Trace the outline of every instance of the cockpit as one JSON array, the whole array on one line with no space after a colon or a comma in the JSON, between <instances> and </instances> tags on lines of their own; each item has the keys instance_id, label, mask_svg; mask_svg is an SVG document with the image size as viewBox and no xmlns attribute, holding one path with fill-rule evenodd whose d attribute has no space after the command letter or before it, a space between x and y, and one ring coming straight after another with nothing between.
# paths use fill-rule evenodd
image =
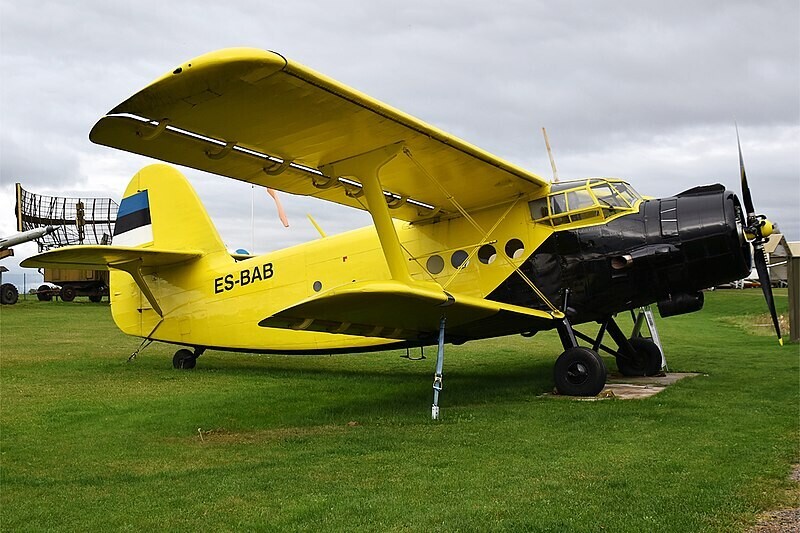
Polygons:
<instances>
[{"instance_id":1,"label":"cockpit","mask_svg":"<svg viewBox=\"0 0 800 533\"><path fill-rule=\"evenodd\" d=\"M529 206L532 218L537 222L556 226L579 222L583 224L603 221L614 216L635 211L642 198L629 184L621 180L601 178L585 179L552 184L547 196L530 201Z\"/></svg>"}]
</instances>

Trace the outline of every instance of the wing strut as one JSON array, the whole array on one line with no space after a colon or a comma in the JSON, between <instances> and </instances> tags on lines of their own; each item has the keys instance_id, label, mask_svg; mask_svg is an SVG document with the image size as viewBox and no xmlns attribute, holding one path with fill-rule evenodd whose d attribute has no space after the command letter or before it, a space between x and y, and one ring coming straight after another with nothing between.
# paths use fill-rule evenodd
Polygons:
<instances>
[{"instance_id":1,"label":"wing strut","mask_svg":"<svg viewBox=\"0 0 800 533\"><path fill-rule=\"evenodd\" d=\"M501 219L497 221L494 227L487 232L482 228L447 190L441 183L416 160L410 150L404 147L403 152L432 183L438 187L443 194L467 221L472 224L479 234L484 235L481 245L487 240L502 220L510 211L519 200L521 196L516 198ZM500 255L518 274L550 309L556 317L560 312L523 272L520 267L508 258ZM446 288L456 275L462 271L460 266L444 286ZM461 264L462 268L467 261ZM472 256L467 259L471 260Z\"/></svg>"},{"instance_id":2,"label":"wing strut","mask_svg":"<svg viewBox=\"0 0 800 533\"><path fill-rule=\"evenodd\" d=\"M394 158L404 147L404 142L398 142L355 156L325 165L320 166L320 170L326 175L331 176L335 179L340 177L351 176L358 178L362 185L362 191L367 203L367 207L373 220L392 279L408 284L414 283L409 271L407 262L394 227L385 195L378 176L381 168Z\"/></svg>"}]
</instances>

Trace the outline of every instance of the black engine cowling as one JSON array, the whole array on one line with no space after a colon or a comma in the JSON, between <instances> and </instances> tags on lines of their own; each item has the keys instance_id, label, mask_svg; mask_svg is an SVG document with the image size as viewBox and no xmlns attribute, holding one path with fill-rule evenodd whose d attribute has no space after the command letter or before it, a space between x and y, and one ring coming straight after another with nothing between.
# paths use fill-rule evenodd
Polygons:
<instances>
[{"instance_id":1,"label":"black engine cowling","mask_svg":"<svg viewBox=\"0 0 800 533\"><path fill-rule=\"evenodd\" d=\"M720 185L711 185L688 190L673 197L643 201L638 212L614 219L603 225L556 232L523 263L522 270L555 305L562 308L565 294L569 290L569 307L575 310L573 323L599 320L618 312L658 302L663 317L699 310L703 306L702 289L739 279L747 275L751 268L750 246L743 235L741 206L735 194ZM489 295L489 299L543 309L546 305L532 293L518 276L512 276Z\"/></svg>"}]
</instances>

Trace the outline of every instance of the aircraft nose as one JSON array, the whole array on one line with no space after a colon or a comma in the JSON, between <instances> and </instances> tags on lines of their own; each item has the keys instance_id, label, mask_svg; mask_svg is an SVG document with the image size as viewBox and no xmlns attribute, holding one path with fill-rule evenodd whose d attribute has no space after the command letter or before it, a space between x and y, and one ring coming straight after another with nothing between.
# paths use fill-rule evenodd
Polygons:
<instances>
[{"instance_id":1,"label":"aircraft nose","mask_svg":"<svg viewBox=\"0 0 800 533\"><path fill-rule=\"evenodd\" d=\"M719 184L685 191L672 198L662 199L660 210L662 230L674 227L673 237L681 249L687 271L689 283L698 290L742 278L750 272L752 257L745 233L746 216L736 195Z\"/></svg>"}]
</instances>

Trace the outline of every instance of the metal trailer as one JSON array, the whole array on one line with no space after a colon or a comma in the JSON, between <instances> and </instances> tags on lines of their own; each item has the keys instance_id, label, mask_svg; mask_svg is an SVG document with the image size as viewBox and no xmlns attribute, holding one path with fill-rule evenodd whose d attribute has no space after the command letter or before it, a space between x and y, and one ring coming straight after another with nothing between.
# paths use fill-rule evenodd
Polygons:
<instances>
[{"instance_id":1,"label":"metal trailer","mask_svg":"<svg viewBox=\"0 0 800 533\"><path fill-rule=\"evenodd\" d=\"M104 296L109 296L108 271L103 271L68 269L55 269L45 268L43 272L44 281L49 284L40 285L36 291L37 298L41 301L49 301L58 296L63 301L70 302L77 296L88 296L91 302L100 302Z\"/></svg>"}]
</instances>

